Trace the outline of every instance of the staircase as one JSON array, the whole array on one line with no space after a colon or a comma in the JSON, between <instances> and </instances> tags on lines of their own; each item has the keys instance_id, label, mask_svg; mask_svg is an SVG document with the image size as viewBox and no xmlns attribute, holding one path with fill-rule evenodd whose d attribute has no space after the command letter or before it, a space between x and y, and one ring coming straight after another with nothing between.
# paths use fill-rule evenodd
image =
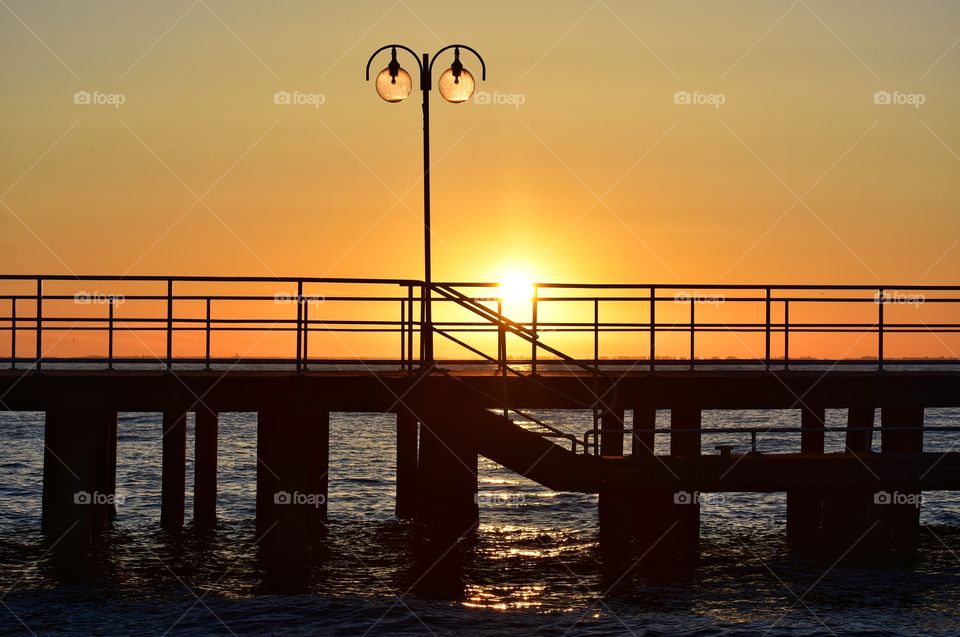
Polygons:
<instances>
[{"instance_id":1,"label":"staircase","mask_svg":"<svg viewBox=\"0 0 960 637\"><path fill-rule=\"evenodd\" d=\"M466 408L457 415L457 424L481 455L552 490L594 493L598 491L602 476L602 462L599 456L576 452L577 446L583 443L553 427L514 408L505 399L503 416L482 408ZM566 362L571 366L581 368L597 376L607 376L560 351L542 343L531 330L467 296L451 286L436 284L432 287L436 293L495 325L503 332L509 333ZM437 333L500 366L505 374L525 375L510 367L505 359L499 360L489 356L441 330L435 329ZM517 424L507 416L512 411L545 432L541 434ZM601 405L599 399L586 406L592 408L597 423ZM567 449L549 439L570 439L573 449Z\"/></svg>"},{"instance_id":2,"label":"staircase","mask_svg":"<svg viewBox=\"0 0 960 637\"><path fill-rule=\"evenodd\" d=\"M539 434L524 428L508 418L483 409L469 408L457 414L457 424L463 428L472 444L476 446L479 454L552 490L579 492L597 492L601 479L601 462L598 457L586 454L578 454L551 441Z\"/></svg>"}]
</instances>

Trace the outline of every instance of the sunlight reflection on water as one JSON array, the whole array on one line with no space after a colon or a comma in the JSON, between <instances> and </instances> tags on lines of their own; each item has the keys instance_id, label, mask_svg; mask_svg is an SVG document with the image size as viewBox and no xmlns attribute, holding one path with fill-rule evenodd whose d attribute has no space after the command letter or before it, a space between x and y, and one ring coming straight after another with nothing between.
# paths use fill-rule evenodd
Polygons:
<instances>
[{"instance_id":1,"label":"sunlight reflection on water","mask_svg":"<svg viewBox=\"0 0 960 637\"><path fill-rule=\"evenodd\" d=\"M426 630L397 599L398 595L438 633L468 631L506 620L523 634L544 628L561 634L579 621L582 629L689 634L762 634L773 625L791 625L802 635L824 630L814 613L832 626L858 625L877 634L960 633L956 608L960 607L960 499L956 493L929 493L921 518L929 526L916 561L881 565L842 565L817 582L825 567L789 557L785 542L785 497L781 494L730 494L702 509L702 557L696 570L669 575L632 574L603 599L609 585L597 547L596 496L551 492L482 458L480 464L481 527L475 539L458 548L455 560L417 585L423 566L410 526L394 520L394 420L388 415L334 414L331 421L330 531L306 559L303 589L294 591L268 577L254 547L255 415L224 414L221 421L219 514L223 523L214 535L203 537L188 528L177 542L157 528L159 500L159 413L121 415L117 489L127 497L113 528L84 572L65 572L46 555L39 527L42 463L42 419L39 413L3 414L0 450L0 586L14 589L3 600L32 627L56 628L66 616L76 633L103 630L104 608L126 608L130 614L112 626L118 630L162 632L196 601L190 590L204 593L213 613L198 604L172 632L226 632L214 612L240 635L273 630L306 634L319 630L405 634L424 634ZM589 412L532 414L578 434L593 425ZM793 412L742 412L736 416L739 423L796 424ZM927 410L934 424L956 424L958 411ZM731 422L731 413L706 412L705 428ZM0 634L23 629L0 608ZM771 437L763 442L767 451L785 451L794 445ZM816 584L801 606L788 590L801 594ZM709 435L704 438L704 453L714 453ZM948 444L929 438L929 449Z\"/></svg>"}]
</instances>

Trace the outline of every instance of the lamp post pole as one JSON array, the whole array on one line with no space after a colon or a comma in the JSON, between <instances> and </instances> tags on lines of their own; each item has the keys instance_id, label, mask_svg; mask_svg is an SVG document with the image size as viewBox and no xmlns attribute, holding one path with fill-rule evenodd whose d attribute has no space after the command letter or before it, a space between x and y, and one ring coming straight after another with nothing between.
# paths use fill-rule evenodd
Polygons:
<instances>
[{"instance_id":1,"label":"lamp post pole","mask_svg":"<svg viewBox=\"0 0 960 637\"><path fill-rule=\"evenodd\" d=\"M384 50L391 49L391 62L377 77L376 85L379 96L389 102L400 102L408 96L412 88L412 81L408 73L400 67L395 55L399 49L409 52L416 60L420 73L420 86L422 93L423 139L424 233L424 285L422 290L421 359L424 368L430 368L434 363L432 305L431 208L430 188L429 95L432 86L432 68L438 56L449 49L454 49L454 63L442 74L438 83L441 96L451 103L463 103L474 93L475 79L462 65L459 57L461 48L468 50L476 56L481 65L481 78L485 80L485 64L481 56L471 47L461 44L448 45L442 48L431 57L429 53L422 53L422 59L410 48L395 43L378 48L368 60L366 68L366 80L370 79L370 66L374 58Z\"/></svg>"},{"instance_id":2,"label":"lamp post pole","mask_svg":"<svg viewBox=\"0 0 960 637\"><path fill-rule=\"evenodd\" d=\"M421 338L422 360L425 366L430 366L434 363L433 344L432 297L432 274L430 198L430 153L429 130L429 95L431 84L431 67L428 53L424 53L421 74L423 133L424 238L424 262L423 319L423 332Z\"/></svg>"}]
</instances>

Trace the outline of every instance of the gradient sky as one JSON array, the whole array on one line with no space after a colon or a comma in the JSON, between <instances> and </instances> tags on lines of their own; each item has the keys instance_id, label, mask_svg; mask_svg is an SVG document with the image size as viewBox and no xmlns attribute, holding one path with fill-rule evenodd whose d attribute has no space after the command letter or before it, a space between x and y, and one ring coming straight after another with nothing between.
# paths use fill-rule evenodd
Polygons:
<instances>
[{"instance_id":1,"label":"gradient sky","mask_svg":"<svg viewBox=\"0 0 960 637\"><path fill-rule=\"evenodd\" d=\"M478 89L521 104L447 104L433 94L435 278L451 280L493 279L515 269L543 281L898 283L956 283L960 265L960 4L953 2L515 2L242 2L215 0L44 2L0 1L0 128L0 270L11 273L210 274L420 277L422 272L419 96L398 105L386 104L363 79L363 66L373 49L394 41L429 52L459 40L478 49L487 60L488 78ZM125 96L123 106L74 104L77 90ZM323 95L320 106L274 104L277 90ZM678 91L723 99L723 105L674 103ZM876 104L877 91L885 91L922 104ZM465 55L464 64L479 75L478 63Z\"/></svg>"}]
</instances>

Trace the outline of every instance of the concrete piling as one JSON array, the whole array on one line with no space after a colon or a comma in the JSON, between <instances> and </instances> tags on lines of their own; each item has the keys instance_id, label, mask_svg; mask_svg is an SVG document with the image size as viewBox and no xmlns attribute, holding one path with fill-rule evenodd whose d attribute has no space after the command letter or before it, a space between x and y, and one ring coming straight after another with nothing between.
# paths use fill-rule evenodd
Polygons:
<instances>
[{"instance_id":1,"label":"concrete piling","mask_svg":"<svg viewBox=\"0 0 960 637\"><path fill-rule=\"evenodd\" d=\"M168 531L176 532L182 528L184 522L185 504L186 429L187 411L176 409L171 409L163 412L161 499L161 527Z\"/></svg>"},{"instance_id":2,"label":"concrete piling","mask_svg":"<svg viewBox=\"0 0 960 637\"><path fill-rule=\"evenodd\" d=\"M632 454L637 457L654 455L655 446L656 409L650 405L640 404L633 407L633 417Z\"/></svg>"},{"instance_id":3,"label":"concrete piling","mask_svg":"<svg viewBox=\"0 0 960 637\"><path fill-rule=\"evenodd\" d=\"M673 488L654 488L628 489L612 486L601 487L598 501L599 535L602 555L612 566L634 561L629 559L631 550L636 557L643 557L641 567L650 567L689 562L697 558L699 546L700 494L680 483ZM671 455L683 458L692 458L700 455L701 439L701 410L697 407L684 406L671 409ZM656 411L649 405L634 407L634 440L633 457L638 461L653 456Z\"/></svg>"},{"instance_id":4,"label":"concrete piling","mask_svg":"<svg viewBox=\"0 0 960 637\"><path fill-rule=\"evenodd\" d=\"M601 429L600 452L602 456L622 456L624 448L624 422L625 412L623 408L615 405L611 405L603 409L601 413Z\"/></svg>"},{"instance_id":5,"label":"concrete piling","mask_svg":"<svg viewBox=\"0 0 960 637\"><path fill-rule=\"evenodd\" d=\"M798 489L787 491L787 536L791 549L795 554L806 555L818 552L822 542L821 527L823 516L823 491L818 489ZM801 410L801 427L806 430L801 433L801 454L824 454L825 408L818 406L804 405Z\"/></svg>"},{"instance_id":6,"label":"concrete piling","mask_svg":"<svg viewBox=\"0 0 960 637\"><path fill-rule=\"evenodd\" d=\"M919 518L922 496L920 491L891 489L874 493L876 504L882 508L881 527L884 540L895 550L908 550L915 547L919 536ZM881 411L881 453L886 454L920 454L923 450L923 436L924 408L919 406L908 405L900 406L883 407Z\"/></svg>"},{"instance_id":7,"label":"concrete piling","mask_svg":"<svg viewBox=\"0 0 960 637\"><path fill-rule=\"evenodd\" d=\"M311 537L324 531L327 517L329 428L329 412L309 405L284 405L258 411L257 436L257 518L256 522L257 536L261 546L272 553L284 553L294 557L305 548Z\"/></svg>"},{"instance_id":8,"label":"concrete piling","mask_svg":"<svg viewBox=\"0 0 960 637\"><path fill-rule=\"evenodd\" d=\"M209 530L216 526L217 479L218 461L218 414L202 404L197 410L195 424L194 523L199 530Z\"/></svg>"},{"instance_id":9,"label":"concrete piling","mask_svg":"<svg viewBox=\"0 0 960 637\"><path fill-rule=\"evenodd\" d=\"M401 519L411 519L416 516L417 504L417 483L419 422L414 414L406 408L399 408L397 412L396 486L395 515Z\"/></svg>"},{"instance_id":10,"label":"concrete piling","mask_svg":"<svg viewBox=\"0 0 960 637\"><path fill-rule=\"evenodd\" d=\"M106 409L84 407L80 408L47 411L45 417L45 441L42 504L42 528L58 545L61 550L83 549L91 544L114 515L117 419L117 412Z\"/></svg>"},{"instance_id":11,"label":"concrete piling","mask_svg":"<svg viewBox=\"0 0 960 637\"><path fill-rule=\"evenodd\" d=\"M417 519L424 525L429 534L454 537L464 535L474 530L479 522L479 514L477 482L478 452L468 433L437 416L426 416L421 423L418 468Z\"/></svg>"}]
</instances>

